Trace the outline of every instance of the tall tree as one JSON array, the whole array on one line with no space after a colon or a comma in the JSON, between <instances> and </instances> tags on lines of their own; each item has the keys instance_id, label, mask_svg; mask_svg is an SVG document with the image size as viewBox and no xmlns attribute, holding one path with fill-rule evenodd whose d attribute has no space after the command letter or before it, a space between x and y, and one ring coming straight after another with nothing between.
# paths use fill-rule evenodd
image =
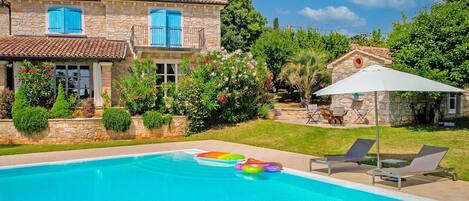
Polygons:
<instances>
[{"instance_id":1,"label":"tall tree","mask_svg":"<svg viewBox=\"0 0 469 201\"><path fill-rule=\"evenodd\" d=\"M249 51L253 43L257 40L264 30L265 25L267 21L254 7L252 4L252 0L230 0L228 5L221 11L221 19L222 23L221 28L222 35L221 42L222 46L228 51L233 51L239 49L243 51Z\"/></svg>"},{"instance_id":2,"label":"tall tree","mask_svg":"<svg viewBox=\"0 0 469 201\"><path fill-rule=\"evenodd\" d=\"M353 36L350 38L351 42L352 43L365 46L381 47L385 47L386 45L386 41L382 34L380 29L376 29L372 31L371 34L360 34Z\"/></svg>"},{"instance_id":3,"label":"tall tree","mask_svg":"<svg viewBox=\"0 0 469 201\"><path fill-rule=\"evenodd\" d=\"M274 74L274 81L280 72L283 65L287 63L288 58L289 58L296 52L298 48L296 44L293 39L294 36L292 31L288 29L284 29L280 30L270 30L263 33L253 46L251 50L252 54L256 57L261 58L267 63L269 70Z\"/></svg>"},{"instance_id":4,"label":"tall tree","mask_svg":"<svg viewBox=\"0 0 469 201\"><path fill-rule=\"evenodd\" d=\"M390 33L388 43L393 54L395 68L445 83L460 87L469 87L469 5L467 0L464 1L447 1L434 4L429 11L422 11L409 22L398 22L393 25L393 31ZM439 94L434 94L435 101L432 112L437 112L442 99ZM405 94L416 99L420 94L414 93L410 94Z\"/></svg>"},{"instance_id":5,"label":"tall tree","mask_svg":"<svg viewBox=\"0 0 469 201\"><path fill-rule=\"evenodd\" d=\"M320 85L327 82L328 78L328 74L326 68L327 61L328 57L328 53L324 51L320 50L301 50L295 54L285 66L280 74L280 78L285 81L291 86L299 91L302 97L311 102L312 98L312 91L324 86Z\"/></svg>"},{"instance_id":6,"label":"tall tree","mask_svg":"<svg viewBox=\"0 0 469 201\"><path fill-rule=\"evenodd\" d=\"M279 19L276 17L273 21L273 29L275 30L279 30L279 25L280 27L279 23Z\"/></svg>"}]
</instances>

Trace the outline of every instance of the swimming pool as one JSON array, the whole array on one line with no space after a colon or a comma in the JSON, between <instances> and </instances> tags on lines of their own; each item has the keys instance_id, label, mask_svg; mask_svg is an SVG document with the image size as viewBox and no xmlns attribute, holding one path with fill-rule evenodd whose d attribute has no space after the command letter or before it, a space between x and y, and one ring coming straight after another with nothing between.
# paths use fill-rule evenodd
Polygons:
<instances>
[{"instance_id":1,"label":"swimming pool","mask_svg":"<svg viewBox=\"0 0 469 201\"><path fill-rule=\"evenodd\" d=\"M193 158L197 150L180 151L84 160L58 162L28 166L19 166L0 169L0 201L24 201L28 200L43 201L108 201L181 201L185 200L198 201L292 201L327 200L367 200L380 201L403 200L419 200L420 198L406 194L366 187L321 176L288 169L281 173L264 173L258 176L250 176L237 171L230 167L217 167L200 164Z\"/></svg>"}]
</instances>

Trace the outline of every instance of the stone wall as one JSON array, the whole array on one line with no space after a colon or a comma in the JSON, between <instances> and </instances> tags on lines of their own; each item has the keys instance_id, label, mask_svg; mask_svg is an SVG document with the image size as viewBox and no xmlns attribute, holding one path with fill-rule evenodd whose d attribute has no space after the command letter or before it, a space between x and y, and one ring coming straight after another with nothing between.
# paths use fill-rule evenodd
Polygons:
<instances>
[{"instance_id":1,"label":"stone wall","mask_svg":"<svg viewBox=\"0 0 469 201\"><path fill-rule=\"evenodd\" d=\"M49 125L47 129L42 132L29 137L27 137L16 130L13 124L12 120L0 120L0 144L71 144L123 139L151 139L171 137L185 136L187 125L186 118L183 116L173 116L173 121L170 126L164 124L161 128L155 129L148 129L143 125L143 121L141 117L133 117L131 126L129 130L125 132L121 132L109 131L105 129L101 118L58 119L49 120Z\"/></svg>"},{"instance_id":2,"label":"stone wall","mask_svg":"<svg viewBox=\"0 0 469 201\"><path fill-rule=\"evenodd\" d=\"M0 36L7 35L9 34L9 26L8 9L3 7L0 7Z\"/></svg>"},{"instance_id":3,"label":"stone wall","mask_svg":"<svg viewBox=\"0 0 469 201\"><path fill-rule=\"evenodd\" d=\"M462 102L463 116L467 118L469 118L469 88L465 88L465 92L463 94L461 98Z\"/></svg>"},{"instance_id":4,"label":"stone wall","mask_svg":"<svg viewBox=\"0 0 469 201\"><path fill-rule=\"evenodd\" d=\"M331 106L342 106L349 110L347 114L344 119L348 123L354 123L357 118L357 114L351 109L354 107L358 107L363 106L368 109L368 114L367 112L366 119L370 122L374 122L374 97L373 93L366 93L362 100L354 100L351 94L337 95L332 95L332 101ZM362 58L363 63L363 67L377 64L386 66L382 60L376 58L359 52L355 52L336 64L332 68L332 84L347 77L357 72L362 68L354 66L353 60L358 56ZM390 94L385 92L378 92L378 99L379 121L381 123L390 123Z\"/></svg>"}]
</instances>

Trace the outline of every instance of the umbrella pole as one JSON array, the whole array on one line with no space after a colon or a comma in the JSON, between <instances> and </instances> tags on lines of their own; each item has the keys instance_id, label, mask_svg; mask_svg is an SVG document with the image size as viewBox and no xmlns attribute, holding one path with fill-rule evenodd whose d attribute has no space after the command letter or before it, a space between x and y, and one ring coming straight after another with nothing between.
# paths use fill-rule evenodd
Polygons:
<instances>
[{"instance_id":1,"label":"umbrella pole","mask_svg":"<svg viewBox=\"0 0 469 201\"><path fill-rule=\"evenodd\" d=\"M376 133L377 157L377 166L379 170L381 168L380 155L380 151L379 134L378 111L378 100L377 102L378 96L377 91L374 92L374 96L375 114L375 121Z\"/></svg>"}]
</instances>

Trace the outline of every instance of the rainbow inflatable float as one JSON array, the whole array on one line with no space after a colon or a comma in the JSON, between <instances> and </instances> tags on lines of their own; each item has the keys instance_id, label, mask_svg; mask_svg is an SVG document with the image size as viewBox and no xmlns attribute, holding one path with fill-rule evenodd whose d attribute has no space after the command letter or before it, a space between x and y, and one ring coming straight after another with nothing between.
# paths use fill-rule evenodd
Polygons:
<instances>
[{"instance_id":1,"label":"rainbow inflatable float","mask_svg":"<svg viewBox=\"0 0 469 201\"><path fill-rule=\"evenodd\" d=\"M250 158L244 163L240 163L235 165L235 169L244 171L245 173L254 174L258 174L264 172L274 173L275 172L280 172L283 168L282 164L274 162L265 162L251 158Z\"/></svg>"},{"instance_id":2,"label":"rainbow inflatable float","mask_svg":"<svg viewBox=\"0 0 469 201\"><path fill-rule=\"evenodd\" d=\"M243 155L234 153L220 152L206 152L198 154L197 154L195 158L200 164L214 166L234 166L235 164L243 162L245 158Z\"/></svg>"}]
</instances>

